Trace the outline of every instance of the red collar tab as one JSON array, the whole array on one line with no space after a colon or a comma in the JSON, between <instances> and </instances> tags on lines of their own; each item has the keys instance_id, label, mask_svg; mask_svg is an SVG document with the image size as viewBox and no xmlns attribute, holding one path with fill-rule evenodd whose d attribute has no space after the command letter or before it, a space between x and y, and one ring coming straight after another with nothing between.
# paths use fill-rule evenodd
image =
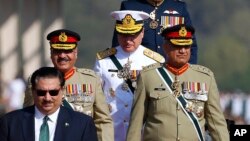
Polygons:
<instances>
[{"instance_id":1,"label":"red collar tab","mask_svg":"<svg viewBox=\"0 0 250 141\"><path fill-rule=\"evenodd\" d=\"M68 79L75 73L75 69L73 68L64 74L65 76L64 77L66 81Z\"/></svg>"},{"instance_id":2,"label":"red collar tab","mask_svg":"<svg viewBox=\"0 0 250 141\"><path fill-rule=\"evenodd\" d=\"M169 71L176 75L179 75L183 73L189 68L189 64L188 63L186 64L180 68L178 69L171 66L167 64L166 67Z\"/></svg>"}]
</instances>

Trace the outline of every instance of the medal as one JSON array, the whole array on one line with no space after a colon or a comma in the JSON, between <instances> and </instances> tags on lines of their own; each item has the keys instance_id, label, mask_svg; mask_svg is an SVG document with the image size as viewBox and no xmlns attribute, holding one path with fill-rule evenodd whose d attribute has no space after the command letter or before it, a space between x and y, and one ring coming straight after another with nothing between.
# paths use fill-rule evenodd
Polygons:
<instances>
[{"instance_id":1,"label":"medal","mask_svg":"<svg viewBox=\"0 0 250 141\"><path fill-rule=\"evenodd\" d=\"M175 80L172 84L171 86L173 90L173 93L174 97L179 97L181 94L179 88L180 90L180 82L177 78L177 76L175 76Z\"/></svg>"},{"instance_id":2,"label":"medal","mask_svg":"<svg viewBox=\"0 0 250 141\"><path fill-rule=\"evenodd\" d=\"M153 10L149 15L152 20L155 20L155 11L157 10Z\"/></svg>"},{"instance_id":3,"label":"medal","mask_svg":"<svg viewBox=\"0 0 250 141\"><path fill-rule=\"evenodd\" d=\"M158 26L158 22L154 20L153 19L150 23L150 25L149 25L151 29L156 29Z\"/></svg>"},{"instance_id":4,"label":"medal","mask_svg":"<svg viewBox=\"0 0 250 141\"><path fill-rule=\"evenodd\" d=\"M122 85L122 90L127 91L128 91L129 88L127 83L125 81Z\"/></svg>"},{"instance_id":5,"label":"medal","mask_svg":"<svg viewBox=\"0 0 250 141\"><path fill-rule=\"evenodd\" d=\"M124 80L130 79L130 70L132 61L129 61L129 58L128 61L123 67L120 71L119 69L117 74L118 78L121 78L126 79Z\"/></svg>"}]
</instances>

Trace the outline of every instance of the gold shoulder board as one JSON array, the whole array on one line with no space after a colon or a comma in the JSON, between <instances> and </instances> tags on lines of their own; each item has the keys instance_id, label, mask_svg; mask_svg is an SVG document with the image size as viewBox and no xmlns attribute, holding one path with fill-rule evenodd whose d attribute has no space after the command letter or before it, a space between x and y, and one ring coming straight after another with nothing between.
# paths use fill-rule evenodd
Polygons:
<instances>
[{"instance_id":1,"label":"gold shoulder board","mask_svg":"<svg viewBox=\"0 0 250 141\"><path fill-rule=\"evenodd\" d=\"M103 51L98 52L96 55L97 59L100 60L110 56L116 54L117 51L116 48L109 48Z\"/></svg>"},{"instance_id":2,"label":"gold shoulder board","mask_svg":"<svg viewBox=\"0 0 250 141\"><path fill-rule=\"evenodd\" d=\"M84 68L77 68L76 71L82 74L86 75L90 75L96 77L96 74L93 70Z\"/></svg>"},{"instance_id":3,"label":"gold shoulder board","mask_svg":"<svg viewBox=\"0 0 250 141\"><path fill-rule=\"evenodd\" d=\"M208 68L204 66L200 65L196 65L192 64L191 66L190 64L190 68L192 68L192 69L200 72L205 73L211 76L213 75L213 72Z\"/></svg>"},{"instance_id":4,"label":"gold shoulder board","mask_svg":"<svg viewBox=\"0 0 250 141\"><path fill-rule=\"evenodd\" d=\"M141 71L146 71L158 68L158 67L162 67L162 64L158 63L153 63L155 64L151 64L142 68L144 69Z\"/></svg>"},{"instance_id":5,"label":"gold shoulder board","mask_svg":"<svg viewBox=\"0 0 250 141\"><path fill-rule=\"evenodd\" d=\"M145 48L143 52L144 54L145 55L150 58L160 63L164 63L165 62L165 58L161 55L158 53L151 50L147 48Z\"/></svg>"}]
</instances>

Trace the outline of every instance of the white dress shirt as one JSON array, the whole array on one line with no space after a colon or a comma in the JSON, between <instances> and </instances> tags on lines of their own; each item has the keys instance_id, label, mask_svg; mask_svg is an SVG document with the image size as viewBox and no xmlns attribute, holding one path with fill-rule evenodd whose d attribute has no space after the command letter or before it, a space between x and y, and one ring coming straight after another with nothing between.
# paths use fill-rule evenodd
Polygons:
<instances>
[{"instance_id":1,"label":"white dress shirt","mask_svg":"<svg viewBox=\"0 0 250 141\"><path fill-rule=\"evenodd\" d=\"M49 137L50 141L53 141L54 139L55 130L58 116L60 108L58 108L57 111L50 115L47 115L49 118L48 122L49 130L49 135L50 135ZM40 128L43 123L43 119L46 115L43 115L37 108L36 106L35 108L35 141L39 141Z\"/></svg>"}]
</instances>

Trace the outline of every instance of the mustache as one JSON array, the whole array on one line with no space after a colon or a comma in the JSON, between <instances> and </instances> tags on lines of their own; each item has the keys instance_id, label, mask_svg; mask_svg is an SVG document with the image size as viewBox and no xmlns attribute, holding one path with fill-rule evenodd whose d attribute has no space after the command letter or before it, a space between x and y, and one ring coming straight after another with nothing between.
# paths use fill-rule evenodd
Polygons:
<instances>
[{"instance_id":1,"label":"mustache","mask_svg":"<svg viewBox=\"0 0 250 141\"><path fill-rule=\"evenodd\" d=\"M41 103L43 104L47 104L54 103L50 100L45 100Z\"/></svg>"},{"instance_id":2,"label":"mustache","mask_svg":"<svg viewBox=\"0 0 250 141\"><path fill-rule=\"evenodd\" d=\"M70 61L70 59L66 58L59 58L58 57L57 62L66 61Z\"/></svg>"}]
</instances>

